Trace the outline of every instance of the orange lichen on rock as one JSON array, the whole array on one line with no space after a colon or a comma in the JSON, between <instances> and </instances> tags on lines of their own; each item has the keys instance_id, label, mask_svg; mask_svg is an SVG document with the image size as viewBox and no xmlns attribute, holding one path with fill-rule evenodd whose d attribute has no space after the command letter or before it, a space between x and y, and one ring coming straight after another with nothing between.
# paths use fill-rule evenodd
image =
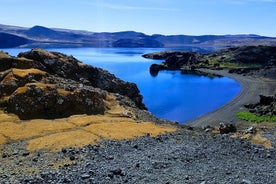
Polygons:
<instances>
[{"instance_id":1,"label":"orange lichen on rock","mask_svg":"<svg viewBox=\"0 0 276 184\"><path fill-rule=\"evenodd\" d=\"M33 139L28 142L27 149L31 151L44 149L48 149L52 151L60 151L62 148L67 147L81 147L90 144L94 144L99 141L99 137L88 132L83 130L73 130L75 131L62 132L34 139Z\"/></svg>"}]
</instances>

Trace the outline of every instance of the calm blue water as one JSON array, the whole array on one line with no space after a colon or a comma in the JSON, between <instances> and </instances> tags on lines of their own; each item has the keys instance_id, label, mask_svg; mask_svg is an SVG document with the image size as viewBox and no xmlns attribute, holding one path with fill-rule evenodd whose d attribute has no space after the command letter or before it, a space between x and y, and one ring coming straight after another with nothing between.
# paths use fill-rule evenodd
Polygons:
<instances>
[{"instance_id":1,"label":"calm blue water","mask_svg":"<svg viewBox=\"0 0 276 184\"><path fill-rule=\"evenodd\" d=\"M158 76L152 77L149 72L149 68L152 63L158 63L163 61L145 59L140 56L145 53L161 51L165 49L137 48L71 48L59 49L49 49L47 50L61 52L73 56L87 64L106 69L120 78L124 80L136 83L144 98L144 102L150 111L158 117L180 122L180 124L214 110L225 104L238 94L240 90L240 85L234 80L226 77L210 79L208 77L192 75L183 75L178 71L165 71L159 72ZM25 51L30 49L3 49L8 53L15 56L20 52Z\"/></svg>"}]
</instances>

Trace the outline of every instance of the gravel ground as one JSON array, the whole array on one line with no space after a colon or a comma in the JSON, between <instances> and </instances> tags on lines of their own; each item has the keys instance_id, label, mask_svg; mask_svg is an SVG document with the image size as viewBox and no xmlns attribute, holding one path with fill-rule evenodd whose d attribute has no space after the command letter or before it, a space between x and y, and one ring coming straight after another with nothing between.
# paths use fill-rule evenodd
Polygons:
<instances>
[{"instance_id":1,"label":"gravel ground","mask_svg":"<svg viewBox=\"0 0 276 184\"><path fill-rule=\"evenodd\" d=\"M97 183L101 184L114 183L159 183L163 184L192 183L204 184L213 183L274 184L276 183L276 149L267 150L262 147L253 145L244 140L230 138L229 135L218 135L204 132L200 130L190 130L183 128L176 132L162 135L154 138L147 136L131 140L117 141L107 141L97 145L92 145L79 149L64 149L58 153L46 154L48 153L31 154L19 152L16 156L13 155L1 158L1 163L7 160L11 163L20 162L24 156L28 161L23 165L18 164L18 167L28 167L28 164L34 164L41 169L45 163L64 158L70 158L74 164L65 164L55 170L51 169L42 169L37 173L31 173L27 176L23 174L5 174L0 177L1 183ZM2 164L2 169L10 170L11 165L6 165L4 169Z\"/></svg>"}]
</instances>

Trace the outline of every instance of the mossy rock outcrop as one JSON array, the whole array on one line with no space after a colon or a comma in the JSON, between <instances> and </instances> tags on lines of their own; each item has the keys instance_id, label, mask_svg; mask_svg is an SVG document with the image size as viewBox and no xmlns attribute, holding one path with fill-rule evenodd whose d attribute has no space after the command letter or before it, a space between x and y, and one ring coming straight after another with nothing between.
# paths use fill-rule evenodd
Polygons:
<instances>
[{"instance_id":1,"label":"mossy rock outcrop","mask_svg":"<svg viewBox=\"0 0 276 184\"><path fill-rule=\"evenodd\" d=\"M60 89L53 85L48 85L36 83L32 84L30 83L26 85L17 89L9 98L7 102L7 111L18 115L20 119L30 119L37 118L50 119L67 117L71 115L80 114L104 114L106 107L104 101L106 96L105 92L96 89L92 90L81 89L77 89L71 92Z\"/></svg>"},{"instance_id":2,"label":"mossy rock outcrop","mask_svg":"<svg viewBox=\"0 0 276 184\"><path fill-rule=\"evenodd\" d=\"M125 97L134 102L136 108L147 109L142 102L142 98L136 85L132 83L124 82L108 72L107 71L84 64L71 56L67 56L61 53L55 52L50 52L40 49L32 49L31 51L19 54L18 57L11 57L4 53L0 59L0 107L4 108L7 112L16 114L21 119L26 119L43 118L50 119L66 117L77 114L103 114L109 107L106 105L107 97L111 92Z\"/></svg>"}]
</instances>

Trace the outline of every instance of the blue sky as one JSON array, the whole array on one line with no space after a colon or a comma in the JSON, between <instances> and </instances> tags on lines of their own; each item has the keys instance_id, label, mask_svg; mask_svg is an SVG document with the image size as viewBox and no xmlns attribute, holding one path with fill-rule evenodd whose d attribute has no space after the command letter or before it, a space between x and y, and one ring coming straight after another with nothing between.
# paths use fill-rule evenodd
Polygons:
<instances>
[{"instance_id":1,"label":"blue sky","mask_svg":"<svg viewBox=\"0 0 276 184\"><path fill-rule=\"evenodd\" d=\"M0 19L0 24L16 25L27 27L31 27L35 25L82 30L86 30L98 32L111 32L132 30L149 34L161 34L170 35L177 34L196 35L217 34L221 35L226 34L256 34L276 37L276 0L0 0L0 10L1 14Z\"/></svg>"}]
</instances>

